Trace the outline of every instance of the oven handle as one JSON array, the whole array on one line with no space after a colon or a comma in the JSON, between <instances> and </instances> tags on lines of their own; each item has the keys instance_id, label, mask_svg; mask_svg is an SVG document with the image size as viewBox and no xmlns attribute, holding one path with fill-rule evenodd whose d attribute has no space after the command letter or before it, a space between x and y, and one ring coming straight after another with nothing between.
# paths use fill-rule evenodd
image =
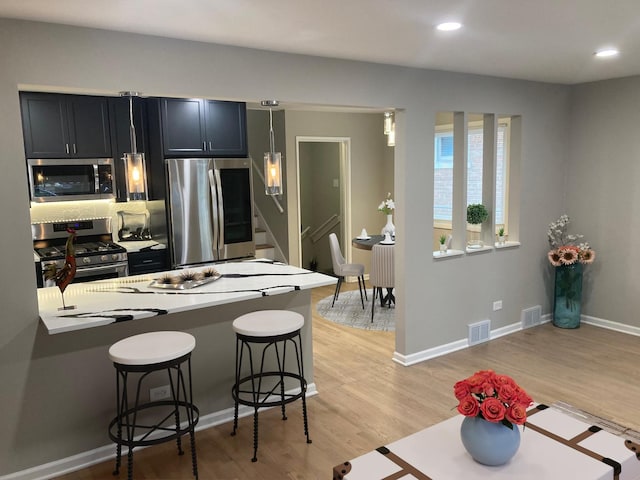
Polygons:
<instances>
[{"instance_id":1,"label":"oven handle","mask_svg":"<svg viewBox=\"0 0 640 480\"><path fill-rule=\"evenodd\" d=\"M80 278L81 277L91 275L102 272L109 272L107 271L115 272L119 271L119 269L127 267L128 263L118 263L114 264L100 266L78 267L76 271L76 276Z\"/></svg>"}]
</instances>

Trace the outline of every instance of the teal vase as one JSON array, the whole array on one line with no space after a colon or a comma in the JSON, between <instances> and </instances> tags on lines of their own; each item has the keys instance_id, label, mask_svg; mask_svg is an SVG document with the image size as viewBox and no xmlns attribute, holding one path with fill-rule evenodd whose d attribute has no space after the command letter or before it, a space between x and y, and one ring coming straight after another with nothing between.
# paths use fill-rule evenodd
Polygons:
<instances>
[{"instance_id":1,"label":"teal vase","mask_svg":"<svg viewBox=\"0 0 640 480\"><path fill-rule=\"evenodd\" d=\"M462 443L467 451L475 461L482 464L492 466L502 465L508 462L516 453L520 445L520 432L516 424L511 429L500 422L497 423L489 422L482 418L477 417L465 417L462 423L460 432Z\"/></svg>"},{"instance_id":2,"label":"teal vase","mask_svg":"<svg viewBox=\"0 0 640 480\"><path fill-rule=\"evenodd\" d=\"M575 263L571 265L563 265L555 268L555 274L554 304L553 315L553 324L558 327L563 328L578 328L580 324L583 269L582 263Z\"/></svg>"}]
</instances>

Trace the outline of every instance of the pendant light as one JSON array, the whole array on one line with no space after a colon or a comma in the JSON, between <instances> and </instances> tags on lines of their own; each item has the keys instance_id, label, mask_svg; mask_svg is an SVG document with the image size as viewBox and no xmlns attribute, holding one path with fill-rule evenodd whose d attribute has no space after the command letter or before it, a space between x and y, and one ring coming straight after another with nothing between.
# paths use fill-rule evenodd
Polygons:
<instances>
[{"instance_id":1,"label":"pendant light","mask_svg":"<svg viewBox=\"0 0 640 480\"><path fill-rule=\"evenodd\" d=\"M125 167L125 172L127 201L148 200L146 169L144 154L137 152L137 146L135 128L133 118L133 107L132 98L140 96L138 92L120 92L120 96L129 97L130 141L131 139L131 153L124 153L123 159Z\"/></svg>"},{"instance_id":2,"label":"pendant light","mask_svg":"<svg viewBox=\"0 0 640 480\"><path fill-rule=\"evenodd\" d=\"M387 146L395 146L395 121L393 112L384 112L384 134L387 135Z\"/></svg>"},{"instance_id":3,"label":"pendant light","mask_svg":"<svg viewBox=\"0 0 640 480\"><path fill-rule=\"evenodd\" d=\"M393 113L391 112L384 112L384 134L387 135L391 132L392 128L393 120Z\"/></svg>"},{"instance_id":4,"label":"pendant light","mask_svg":"<svg viewBox=\"0 0 640 480\"><path fill-rule=\"evenodd\" d=\"M263 100L260 105L269 107L269 135L270 151L264 153L265 194L270 195L283 195L282 169L282 154L279 152L275 152L275 144L273 126L272 107L277 107L280 103L276 100Z\"/></svg>"}]
</instances>

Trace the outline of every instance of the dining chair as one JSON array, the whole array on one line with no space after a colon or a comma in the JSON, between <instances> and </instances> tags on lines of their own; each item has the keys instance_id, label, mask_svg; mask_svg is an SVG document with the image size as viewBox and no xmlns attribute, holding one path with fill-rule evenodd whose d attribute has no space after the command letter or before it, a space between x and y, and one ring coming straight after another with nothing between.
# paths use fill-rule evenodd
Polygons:
<instances>
[{"instance_id":1,"label":"dining chair","mask_svg":"<svg viewBox=\"0 0 640 480\"><path fill-rule=\"evenodd\" d=\"M387 245L376 244L372 246L371 265L369 279L373 289L373 294L371 314L371 321L373 321L376 298L379 296L382 308L386 305L391 306L391 303L395 304L395 298L393 294L393 290L395 281L394 268L394 245ZM387 294L383 297L383 288L387 289Z\"/></svg>"},{"instance_id":2,"label":"dining chair","mask_svg":"<svg viewBox=\"0 0 640 480\"><path fill-rule=\"evenodd\" d=\"M341 251L338 239L335 233L330 233L329 238L333 268L333 272L338 278L332 304L332 308L338 296L345 276L356 276L358 280L358 283L362 306L364 310L364 300L367 296L364 278L364 265L355 263L347 263Z\"/></svg>"}]
</instances>

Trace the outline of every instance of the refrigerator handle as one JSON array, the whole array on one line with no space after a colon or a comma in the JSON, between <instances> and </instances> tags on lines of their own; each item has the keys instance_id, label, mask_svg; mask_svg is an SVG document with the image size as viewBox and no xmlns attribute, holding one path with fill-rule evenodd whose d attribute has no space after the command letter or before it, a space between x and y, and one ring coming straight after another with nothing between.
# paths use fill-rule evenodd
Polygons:
<instances>
[{"instance_id":1,"label":"refrigerator handle","mask_svg":"<svg viewBox=\"0 0 640 480\"><path fill-rule=\"evenodd\" d=\"M216 194L216 181L214 177L214 172L210 169L208 172L210 188L211 200L212 207L211 211L213 219L213 233L214 243L213 247L214 251L214 258L219 260L220 254L220 244L219 219L218 198Z\"/></svg>"},{"instance_id":2,"label":"refrigerator handle","mask_svg":"<svg viewBox=\"0 0 640 480\"><path fill-rule=\"evenodd\" d=\"M225 221L223 196L222 189L222 183L220 175L220 171L219 167L214 169L215 177L215 181L217 192L218 203L217 206L219 218L219 235L218 239L221 252L225 243L224 236L224 225Z\"/></svg>"}]
</instances>

